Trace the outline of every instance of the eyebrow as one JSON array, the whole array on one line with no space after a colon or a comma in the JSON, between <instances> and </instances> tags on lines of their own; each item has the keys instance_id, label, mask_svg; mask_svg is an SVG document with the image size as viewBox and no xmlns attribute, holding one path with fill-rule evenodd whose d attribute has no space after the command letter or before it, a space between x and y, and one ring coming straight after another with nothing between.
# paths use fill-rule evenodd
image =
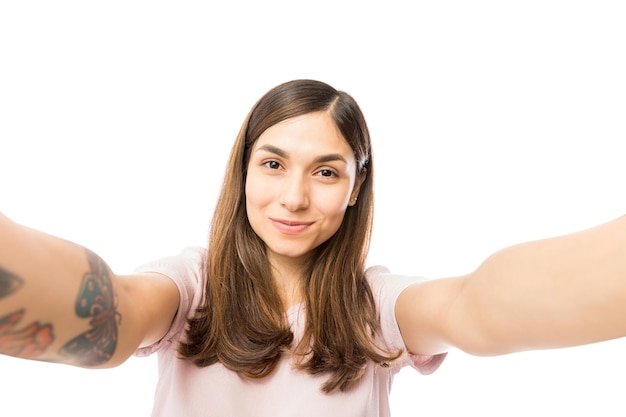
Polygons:
<instances>
[{"instance_id":1,"label":"eyebrow","mask_svg":"<svg viewBox=\"0 0 626 417\"><path fill-rule=\"evenodd\" d=\"M315 158L314 163L322 163L327 162L338 161L343 162L347 164L348 163L344 157L339 154L336 153L332 154L322 155ZM282 149L271 145L266 144L259 147L257 151L261 150L272 153L284 158L288 158L289 154Z\"/></svg>"}]
</instances>

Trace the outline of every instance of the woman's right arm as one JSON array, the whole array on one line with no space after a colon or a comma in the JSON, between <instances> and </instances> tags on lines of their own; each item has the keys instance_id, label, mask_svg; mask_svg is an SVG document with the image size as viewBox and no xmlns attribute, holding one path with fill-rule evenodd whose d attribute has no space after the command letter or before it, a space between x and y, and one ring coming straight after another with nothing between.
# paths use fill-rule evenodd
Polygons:
<instances>
[{"instance_id":1,"label":"woman's right arm","mask_svg":"<svg viewBox=\"0 0 626 417\"><path fill-rule=\"evenodd\" d=\"M113 367L125 361L137 348L157 341L166 333L178 308L179 296L175 284L168 278L159 274L144 274L116 276L99 256L89 250L74 243L19 225L0 213L0 353L16 357L62 363L91 368Z\"/></svg>"}]
</instances>

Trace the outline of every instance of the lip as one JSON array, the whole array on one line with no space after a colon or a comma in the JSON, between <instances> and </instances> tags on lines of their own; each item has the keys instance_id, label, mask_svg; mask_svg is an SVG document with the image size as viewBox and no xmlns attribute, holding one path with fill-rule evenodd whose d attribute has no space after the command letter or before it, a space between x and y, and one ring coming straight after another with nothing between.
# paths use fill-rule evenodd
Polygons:
<instances>
[{"instance_id":1,"label":"lip","mask_svg":"<svg viewBox=\"0 0 626 417\"><path fill-rule=\"evenodd\" d=\"M281 219L270 218L271 223L276 229L282 233L292 235L296 235L301 233L305 231L313 222L300 221L296 221Z\"/></svg>"}]
</instances>

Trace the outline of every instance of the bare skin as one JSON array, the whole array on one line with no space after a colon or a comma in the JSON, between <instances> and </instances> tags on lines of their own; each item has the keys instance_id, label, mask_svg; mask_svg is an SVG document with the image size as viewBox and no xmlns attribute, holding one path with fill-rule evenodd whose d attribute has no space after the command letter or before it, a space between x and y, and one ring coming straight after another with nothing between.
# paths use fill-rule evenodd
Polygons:
<instances>
[{"instance_id":1,"label":"bare skin","mask_svg":"<svg viewBox=\"0 0 626 417\"><path fill-rule=\"evenodd\" d=\"M0 317L0 353L27 359L35 359L44 353L48 346L52 344L54 337L51 325L34 322L27 324L21 323L25 313L25 309L20 309L1 316ZM0 268L0 298L7 297L16 292L22 287L24 280L3 268Z\"/></svg>"},{"instance_id":2,"label":"bare skin","mask_svg":"<svg viewBox=\"0 0 626 417\"><path fill-rule=\"evenodd\" d=\"M623 337L626 332L626 216L591 229L564 236L516 245L491 255L475 272L460 277L434 280L410 287L402 293L396 305L396 314L408 351L425 355L446 351L454 346L475 355L499 355L523 350L553 348L591 343ZM16 224L0 215L0 256L2 297L0 301L0 345L3 353L20 357L65 363L86 367L109 367L122 363L140 346L157 340L166 332L178 306L178 291L169 279L157 274L115 276L98 256L77 245ZM92 288L93 280L100 282Z\"/></svg>"},{"instance_id":3,"label":"bare skin","mask_svg":"<svg viewBox=\"0 0 626 417\"><path fill-rule=\"evenodd\" d=\"M144 274L129 276L116 276L96 254L78 245L14 223L4 216L0 215L0 277L0 353L23 358L65 363L83 367L110 367L122 363L141 345L157 341L167 330L178 306L178 291L170 279L157 274Z\"/></svg>"},{"instance_id":4,"label":"bare skin","mask_svg":"<svg viewBox=\"0 0 626 417\"><path fill-rule=\"evenodd\" d=\"M409 352L427 354L445 351L453 346L475 355L497 355L526 350L564 347L614 339L626 336L626 215L617 219L590 229L568 235L516 245L491 255L475 272L460 277L436 280L408 288L402 293L396 305L396 316Z\"/></svg>"}]
</instances>

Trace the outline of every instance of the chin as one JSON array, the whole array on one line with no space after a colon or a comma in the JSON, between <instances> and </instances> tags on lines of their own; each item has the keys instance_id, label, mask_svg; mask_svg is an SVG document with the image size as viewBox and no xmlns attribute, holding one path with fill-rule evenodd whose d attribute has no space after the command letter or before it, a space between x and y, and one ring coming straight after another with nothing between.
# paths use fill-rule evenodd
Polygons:
<instances>
[{"instance_id":1,"label":"chin","mask_svg":"<svg viewBox=\"0 0 626 417\"><path fill-rule=\"evenodd\" d=\"M276 246L272 246L268 245L267 248L273 255L281 258L297 260L299 259L303 259L310 255L315 248L307 247L294 247L294 245Z\"/></svg>"},{"instance_id":2,"label":"chin","mask_svg":"<svg viewBox=\"0 0 626 417\"><path fill-rule=\"evenodd\" d=\"M283 258L294 259L294 260L299 259L305 258L307 256L312 252L310 251L297 251L291 250L287 251L273 250L269 250L276 256Z\"/></svg>"}]
</instances>

